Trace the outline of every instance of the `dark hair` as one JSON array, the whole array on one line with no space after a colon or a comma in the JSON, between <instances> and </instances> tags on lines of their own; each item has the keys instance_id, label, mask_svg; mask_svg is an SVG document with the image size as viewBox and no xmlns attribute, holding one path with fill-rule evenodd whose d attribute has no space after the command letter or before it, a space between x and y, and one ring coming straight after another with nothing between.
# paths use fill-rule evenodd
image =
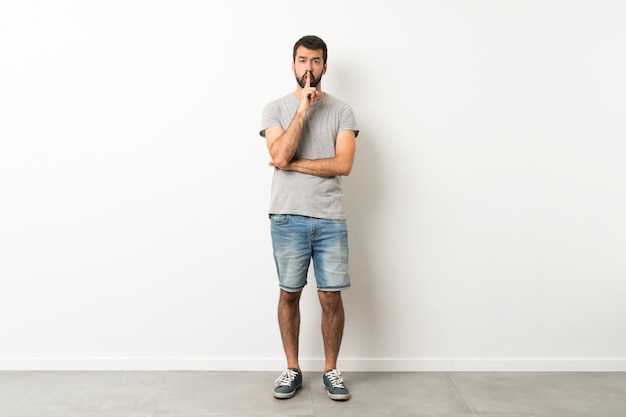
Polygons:
<instances>
[{"instance_id":1,"label":"dark hair","mask_svg":"<svg viewBox=\"0 0 626 417\"><path fill-rule=\"evenodd\" d=\"M320 38L316 36L312 35L308 35L303 37L296 42L293 49L293 59L295 62L296 56L296 52L299 47L302 46L309 50L317 50L321 49L323 52L323 61L325 65L327 58L327 47L325 42Z\"/></svg>"}]
</instances>

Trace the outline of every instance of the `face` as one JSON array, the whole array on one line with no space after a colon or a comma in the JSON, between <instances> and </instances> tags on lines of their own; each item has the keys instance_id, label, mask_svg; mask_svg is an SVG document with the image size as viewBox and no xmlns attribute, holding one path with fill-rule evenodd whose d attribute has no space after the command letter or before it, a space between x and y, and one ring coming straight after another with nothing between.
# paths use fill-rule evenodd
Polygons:
<instances>
[{"instance_id":1,"label":"face","mask_svg":"<svg viewBox=\"0 0 626 417\"><path fill-rule=\"evenodd\" d=\"M305 88L307 77L310 76L310 87L316 87L321 82L322 76L326 71L326 66L323 62L323 50L310 50L300 46L297 50L295 60L292 65L295 77L300 87Z\"/></svg>"}]
</instances>

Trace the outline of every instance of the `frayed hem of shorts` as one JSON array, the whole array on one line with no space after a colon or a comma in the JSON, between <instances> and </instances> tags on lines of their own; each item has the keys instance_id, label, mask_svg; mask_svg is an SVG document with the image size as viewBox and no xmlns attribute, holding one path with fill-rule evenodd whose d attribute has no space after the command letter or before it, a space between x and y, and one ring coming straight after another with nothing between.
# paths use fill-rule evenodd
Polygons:
<instances>
[{"instance_id":1,"label":"frayed hem of shorts","mask_svg":"<svg viewBox=\"0 0 626 417\"><path fill-rule=\"evenodd\" d=\"M323 288L319 287L317 289L318 291L331 292L338 292L340 291L349 289L351 286L352 285L346 285L348 286L334 287Z\"/></svg>"},{"instance_id":2,"label":"frayed hem of shorts","mask_svg":"<svg viewBox=\"0 0 626 417\"><path fill-rule=\"evenodd\" d=\"M284 291L292 293L301 292L304 288L305 287L295 288L280 286L279 284L279 288Z\"/></svg>"}]
</instances>

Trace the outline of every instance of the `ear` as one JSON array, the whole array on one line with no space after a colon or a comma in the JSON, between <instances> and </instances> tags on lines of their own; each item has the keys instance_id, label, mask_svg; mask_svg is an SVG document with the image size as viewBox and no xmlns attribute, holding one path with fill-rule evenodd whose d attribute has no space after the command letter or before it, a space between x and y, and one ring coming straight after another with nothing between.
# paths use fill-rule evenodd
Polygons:
<instances>
[{"instance_id":1,"label":"ear","mask_svg":"<svg viewBox=\"0 0 626 417\"><path fill-rule=\"evenodd\" d=\"M322 74L325 75L327 70L327 64L324 64Z\"/></svg>"}]
</instances>

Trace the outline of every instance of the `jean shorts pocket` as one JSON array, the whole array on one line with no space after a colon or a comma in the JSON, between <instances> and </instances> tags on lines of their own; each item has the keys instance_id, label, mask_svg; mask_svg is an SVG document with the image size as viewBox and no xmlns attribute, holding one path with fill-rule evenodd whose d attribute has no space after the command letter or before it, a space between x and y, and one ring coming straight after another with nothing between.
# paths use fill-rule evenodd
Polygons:
<instances>
[{"instance_id":1,"label":"jean shorts pocket","mask_svg":"<svg viewBox=\"0 0 626 417\"><path fill-rule=\"evenodd\" d=\"M289 217L289 215L283 214L270 214L270 219L273 224L277 225L284 224L288 221Z\"/></svg>"}]
</instances>

